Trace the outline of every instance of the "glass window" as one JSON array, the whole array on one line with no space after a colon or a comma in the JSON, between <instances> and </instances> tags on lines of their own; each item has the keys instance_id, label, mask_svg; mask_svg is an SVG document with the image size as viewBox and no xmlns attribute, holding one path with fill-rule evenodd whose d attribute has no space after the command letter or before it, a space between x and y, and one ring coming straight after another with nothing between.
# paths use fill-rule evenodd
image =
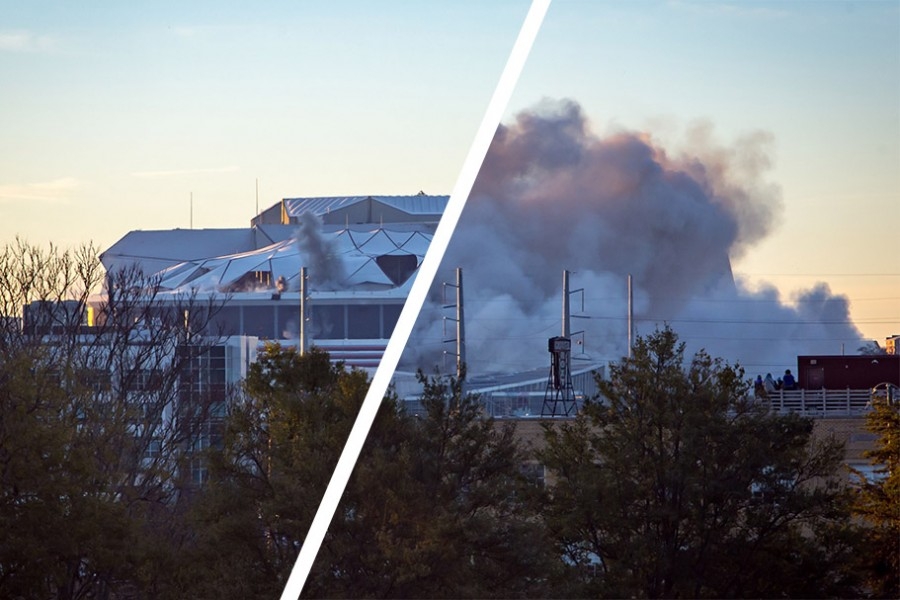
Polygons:
<instances>
[{"instance_id":1,"label":"glass window","mask_svg":"<svg viewBox=\"0 0 900 600\"><path fill-rule=\"evenodd\" d=\"M225 306L218 310L211 319L209 326L209 333L214 336L228 336L240 334L240 307L233 307Z\"/></svg>"},{"instance_id":2,"label":"glass window","mask_svg":"<svg viewBox=\"0 0 900 600\"><path fill-rule=\"evenodd\" d=\"M317 338L322 339L346 339L346 330L344 318L345 305L321 305L313 304L311 314L310 332L313 339Z\"/></svg>"},{"instance_id":3,"label":"glass window","mask_svg":"<svg viewBox=\"0 0 900 600\"><path fill-rule=\"evenodd\" d=\"M269 339L276 337L275 333L276 329L275 324L275 311L273 306L243 306L244 335L255 336L260 338Z\"/></svg>"},{"instance_id":4,"label":"glass window","mask_svg":"<svg viewBox=\"0 0 900 600\"><path fill-rule=\"evenodd\" d=\"M403 307L403 304L388 304L382 306L383 312L383 334L382 336L385 340L390 338L396 325Z\"/></svg>"},{"instance_id":5,"label":"glass window","mask_svg":"<svg viewBox=\"0 0 900 600\"><path fill-rule=\"evenodd\" d=\"M224 385L226 382L226 376L224 368L210 368L210 384L214 384Z\"/></svg>"},{"instance_id":6,"label":"glass window","mask_svg":"<svg viewBox=\"0 0 900 600\"><path fill-rule=\"evenodd\" d=\"M208 480L208 470L203 462L199 460L195 460L191 462L191 474L193 483L197 485L204 485Z\"/></svg>"},{"instance_id":7,"label":"glass window","mask_svg":"<svg viewBox=\"0 0 900 600\"><path fill-rule=\"evenodd\" d=\"M299 304L293 303L283 303L277 307L278 321L278 334L281 339L297 339L299 336L299 328L300 308Z\"/></svg>"},{"instance_id":8,"label":"glass window","mask_svg":"<svg viewBox=\"0 0 900 600\"><path fill-rule=\"evenodd\" d=\"M380 305L350 305L348 308L348 338L353 339L377 339L381 337L380 314Z\"/></svg>"},{"instance_id":9,"label":"glass window","mask_svg":"<svg viewBox=\"0 0 900 600\"><path fill-rule=\"evenodd\" d=\"M158 440L151 440L145 450L144 457L148 459L156 458L161 455L161 442Z\"/></svg>"}]
</instances>

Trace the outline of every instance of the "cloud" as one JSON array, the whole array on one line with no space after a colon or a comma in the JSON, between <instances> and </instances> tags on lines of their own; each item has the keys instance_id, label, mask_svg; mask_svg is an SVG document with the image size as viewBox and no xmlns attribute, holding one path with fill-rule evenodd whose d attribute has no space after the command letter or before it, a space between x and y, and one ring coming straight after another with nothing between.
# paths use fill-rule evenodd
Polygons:
<instances>
[{"instance_id":1,"label":"cloud","mask_svg":"<svg viewBox=\"0 0 900 600\"><path fill-rule=\"evenodd\" d=\"M54 37L47 35L39 35L29 31L21 30L0 31L0 51L24 53L30 53L47 52L52 50L57 46L57 42Z\"/></svg>"},{"instance_id":2,"label":"cloud","mask_svg":"<svg viewBox=\"0 0 900 600\"><path fill-rule=\"evenodd\" d=\"M132 172L131 176L140 178L159 178L199 174L209 174L233 172L239 171L240 167L231 165L233 166L173 170L146 171Z\"/></svg>"},{"instance_id":3,"label":"cloud","mask_svg":"<svg viewBox=\"0 0 900 600\"><path fill-rule=\"evenodd\" d=\"M0 185L0 202L15 201L24 201L54 203L67 202L70 193L82 184L76 178L65 177L46 182L19 184L6 184Z\"/></svg>"}]
</instances>

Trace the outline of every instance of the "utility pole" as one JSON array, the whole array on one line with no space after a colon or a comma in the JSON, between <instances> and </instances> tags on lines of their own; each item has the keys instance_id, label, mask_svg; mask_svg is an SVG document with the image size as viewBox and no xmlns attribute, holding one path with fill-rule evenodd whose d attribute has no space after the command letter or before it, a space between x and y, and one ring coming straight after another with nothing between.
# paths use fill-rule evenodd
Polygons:
<instances>
[{"instance_id":1,"label":"utility pole","mask_svg":"<svg viewBox=\"0 0 900 600\"><path fill-rule=\"evenodd\" d=\"M569 270L563 270L562 310L562 327L561 336L564 338L571 338L571 327L570 304L569 297L570 293L569 288Z\"/></svg>"},{"instance_id":2,"label":"utility pole","mask_svg":"<svg viewBox=\"0 0 900 600\"><path fill-rule=\"evenodd\" d=\"M299 351L301 356L306 354L308 347L306 325L308 318L307 293L307 267L303 266L300 270L300 292L299 296L300 308L299 343Z\"/></svg>"},{"instance_id":3,"label":"utility pole","mask_svg":"<svg viewBox=\"0 0 900 600\"><path fill-rule=\"evenodd\" d=\"M457 307L456 326L456 350L457 358L456 364L457 370L457 377L460 381L464 380L466 359L465 344L464 310L463 295L463 277L461 268L457 266L456 273L456 303Z\"/></svg>"},{"instance_id":4,"label":"utility pole","mask_svg":"<svg viewBox=\"0 0 900 600\"><path fill-rule=\"evenodd\" d=\"M443 340L446 342L455 341L456 349L456 375L459 381L463 381L465 374L466 359L465 338L464 313L464 305L463 282L462 268L456 267L456 285L444 283L444 287L448 286L455 287L455 304L448 305L444 305L444 308L455 308L455 310L456 334L454 340Z\"/></svg>"},{"instance_id":5,"label":"utility pole","mask_svg":"<svg viewBox=\"0 0 900 600\"><path fill-rule=\"evenodd\" d=\"M582 334L582 346L584 343L584 330L572 331L571 324L573 318L590 318L583 315L571 315L571 302L570 297L575 294L581 294L581 312L584 313L584 288L580 288L573 290L570 287L570 272L564 269L563 274L563 283L562 324L561 337L570 339L574 336Z\"/></svg>"},{"instance_id":6,"label":"utility pole","mask_svg":"<svg viewBox=\"0 0 900 600\"><path fill-rule=\"evenodd\" d=\"M633 297L632 278L631 274L628 274L627 279L627 356L630 360L632 356L633 338Z\"/></svg>"}]
</instances>

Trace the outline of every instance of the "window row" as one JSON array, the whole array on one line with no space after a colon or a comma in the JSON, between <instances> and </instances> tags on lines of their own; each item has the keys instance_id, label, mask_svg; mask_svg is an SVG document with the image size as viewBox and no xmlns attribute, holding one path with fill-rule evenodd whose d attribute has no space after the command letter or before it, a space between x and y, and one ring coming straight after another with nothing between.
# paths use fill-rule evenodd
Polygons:
<instances>
[{"instance_id":1,"label":"window row","mask_svg":"<svg viewBox=\"0 0 900 600\"><path fill-rule=\"evenodd\" d=\"M336 340L343 339L389 339L402 309L402 304L311 304L306 329L308 337L313 340L318 339ZM215 316L211 325L212 333L220 335L247 335L267 339L298 339L300 324L299 307L290 305L270 306L225 306Z\"/></svg>"}]
</instances>

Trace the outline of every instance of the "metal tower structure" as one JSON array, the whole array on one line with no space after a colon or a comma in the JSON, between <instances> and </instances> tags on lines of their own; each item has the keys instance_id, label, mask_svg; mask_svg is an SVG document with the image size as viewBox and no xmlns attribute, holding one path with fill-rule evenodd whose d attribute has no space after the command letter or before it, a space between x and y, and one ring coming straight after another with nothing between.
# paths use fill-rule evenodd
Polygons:
<instances>
[{"instance_id":1,"label":"metal tower structure","mask_svg":"<svg viewBox=\"0 0 900 600\"><path fill-rule=\"evenodd\" d=\"M575 397L570 368L571 352L571 339L560 336L548 339L548 349L551 355L551 365L541 413L541 417L570 416L576 409Z\"/></svg>"},{"instance_id":2,"label":"metal tower structure","mask_svg":"<svg viewBox=\"0 0 900 600\"><path fill-rule=\"evenodd\" d=\"M568 416L574 412L576 408L574 389L571 377L571 319L569 298L570 294L569 285L569 272L564 269L563 274L562 309L562 335L550 338L548 342L548 349L551 355L551 366L541 414L542 417Z\"/></svg>"}]
</instances>

